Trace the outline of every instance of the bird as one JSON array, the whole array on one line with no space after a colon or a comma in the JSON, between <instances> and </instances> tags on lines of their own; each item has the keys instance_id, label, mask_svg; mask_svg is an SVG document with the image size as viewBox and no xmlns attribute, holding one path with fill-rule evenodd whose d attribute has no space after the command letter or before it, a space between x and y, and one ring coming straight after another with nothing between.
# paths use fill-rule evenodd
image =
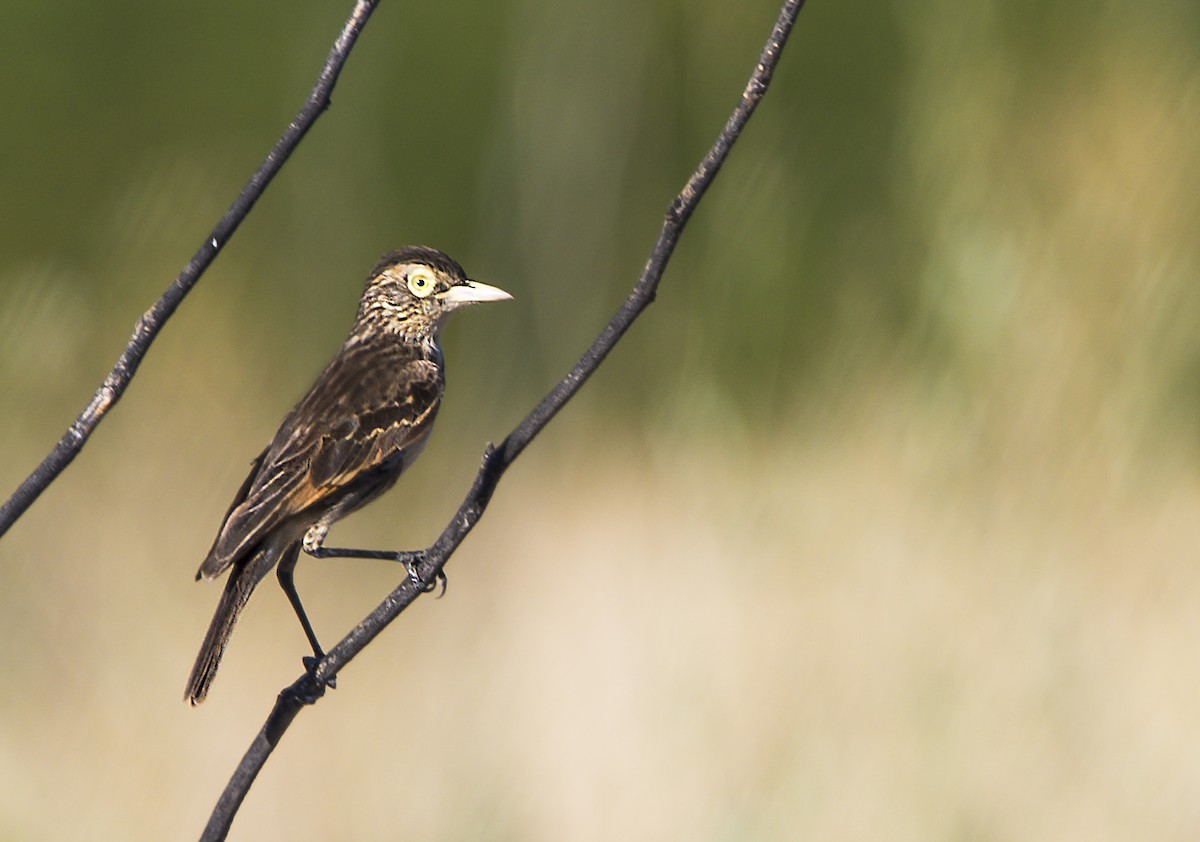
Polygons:
<instances>
[{"instance_id":1,"label":"bird","mask_svg":"<svg viewBox=\"0 0 1200 842\"><path fill-rule=\"evenodd\" d=\"M311 387L284 419L267 447L256 457L195 577L212 581L228 570L229 576L186 685L185 700L196 706L205 700L237 620L255 587L273 568L307 635L315 657L303 660L309 669L324 656L295 589L292 574L301 550L318 556L330 525L386 492L421 453L428 439L445 390L445 365L438 335L449 313L471 304L512 299L505 290L469 279L459 263L438 249L414 244L383 255L369 274L351 331ZM325 550L327 554L401 558L404 554ZM411 577L420 584L411 561L405 561Z\"/></svg>"}]
</instances>

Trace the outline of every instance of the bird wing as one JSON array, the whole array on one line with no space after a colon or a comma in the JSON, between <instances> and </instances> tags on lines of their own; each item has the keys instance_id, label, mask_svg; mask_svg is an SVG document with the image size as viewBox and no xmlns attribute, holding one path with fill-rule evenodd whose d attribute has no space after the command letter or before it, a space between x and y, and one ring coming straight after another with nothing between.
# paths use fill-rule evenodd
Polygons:
<instances>
[{"instance_id":1,"label":"bird wing","mask_svg":"<svg viewBox=\"0 0 1200 842\"><path fill-rule=\"evenodd\" d=\"M402 463L392 466L396 473L404 467L406 451L419 450L430 430L442 396L443 380L439 365L403 343L390 342L382 347L345 345L282 424L273 441L259 459L230 510L198 575L212 579L253 549L270 532L305 511L313 510L312 523L349 485L398 456Z\"/></svg>"},{"instance_id":2,"label":"bird wing","mask_svg":"<svg viewBox=\"0 0 1200 842\"><path fill-rule=\"evenodd\" d=\"M264 460L268 450L264 450L252 461L250 471L234 498L222 521L222 530L238 506L245 501ZM212 570L205 569L211 567L209 562L216 550L216 540L210 549L208 557L197 572L196 579L211 578L221 572L228 564ZM221 537L219 532L217 541Z\"/></svg>"}]
</instances>

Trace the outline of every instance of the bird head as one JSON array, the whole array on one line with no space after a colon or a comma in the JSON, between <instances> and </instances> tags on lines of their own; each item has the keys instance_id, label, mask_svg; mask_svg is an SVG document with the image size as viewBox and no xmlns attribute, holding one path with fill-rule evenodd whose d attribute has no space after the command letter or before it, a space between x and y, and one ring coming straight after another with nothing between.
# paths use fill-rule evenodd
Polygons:
<instances>
[{"instance_id":1,"label":"bird head","mask_svg":"<svg viewBox=\"0 0 1200 842\"><path fill-rule=\"evenodd\" d=\"M408 246L382 256L371 273L359 305L358 326L402 335L411 339L430 340L436 337L447 315L458 308L477 303L511 299L511 295L501 289L469 279L460 264L440 250L424 246Z\"/></svg>"}]
</instances>

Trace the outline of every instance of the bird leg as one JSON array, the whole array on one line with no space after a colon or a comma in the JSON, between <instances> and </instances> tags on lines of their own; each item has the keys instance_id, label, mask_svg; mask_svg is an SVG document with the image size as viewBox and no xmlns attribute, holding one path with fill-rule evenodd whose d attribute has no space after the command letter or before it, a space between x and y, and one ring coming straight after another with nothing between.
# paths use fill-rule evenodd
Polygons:
<instances>
[{"instance_id":1,"label":"bird leg","mask_svg":"<svg viewBox=\"0 0 1200 842\"><path fill-rule=\"evenodd\" d=\"M302 662L308 672L314 672L318 662L325 657L325 653L320 645L300 599L294 583L294 569L298 559L298 553L289 553L279 564L276 570L277 578L300 622L313 651L313 656L302 657ZM332 677L323 683L336 690L336 677Z\"/></svg>"},{"instance_id":2,"label":"bird leg","mask_svg":"<svg viewBox=\"0 0 1200 842\"><path fill-rule=\"evenodd\" d=\"M447 578L443 571L438 571L433 583L426 583L422 580L417 565L427 557L427 550L401 551L391 551L345 548L325 548L323 542L328 527L320 525L313 525L306 534L302 545L305 553L315 558L355 558L388 560L404 564L413 585L425 594L437 589L440 584L440 591L435 598L439 598L446 592Z\"/></svg>"}]
</instances>

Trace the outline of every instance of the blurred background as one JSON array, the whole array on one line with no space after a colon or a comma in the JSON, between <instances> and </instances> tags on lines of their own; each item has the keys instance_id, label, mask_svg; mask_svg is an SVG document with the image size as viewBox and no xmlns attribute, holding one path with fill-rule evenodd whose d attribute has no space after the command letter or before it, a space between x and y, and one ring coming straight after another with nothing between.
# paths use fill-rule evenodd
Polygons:
<instances>
[{"instance_id":1,"label":"blurred background","mask_svg":"<svg viewBox=\"0 0 1200 842\"><path fill-rule=\"evenodd\" d=\"M451 562L447 597L421 600L341 675L338 690L299 718L253 788L234 826L233 839L636 840L1180 840L1200 837L1200 102L1200 5L1186 0L1117 3L870 1L804 9L772 89L685 233L655 303L584 391L507 474L485 518ZM0 839L193 839L280 689L298 676L306 643L278 587L266 582L242 620L207 704L189 710L182 687L220 589L191 579L252 459L346 333L366 273L381 252L411 242L435 244L517 300L462 314L448 327L449 394L427 454L391 494L333 530L331 545L411 549L431 542L462 498L487 440L499 441L575 360L634 283L671 201L733 107L778 10L773 1L384 2L353 53L326 114L160 337L128 392L77 460L0 542ZM9 495L85 406L144 311L186 262L300 105L352 3L80 1L0 5L0 390L0 494ZM297 580L322 639L332 645L401 578L387 565L351 560L302 563Z\"/></svg>"}]
</instances>

